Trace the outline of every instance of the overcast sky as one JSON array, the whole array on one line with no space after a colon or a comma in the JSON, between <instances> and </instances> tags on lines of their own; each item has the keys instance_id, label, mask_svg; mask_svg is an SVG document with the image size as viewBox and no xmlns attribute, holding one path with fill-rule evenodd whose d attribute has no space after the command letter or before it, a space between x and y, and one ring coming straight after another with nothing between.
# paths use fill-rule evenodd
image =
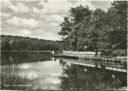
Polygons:
<instances>
[{"instance_id":1,"label":"overcast sky","mask_svg":"<svg viewBox=\"0 0 128 91\"><path fill-rule=\"evenodd\" d=\"M61 27L59 26L63 21L64 16L66 15L68 10L72 7L75 7L80 5L87 6L85 5L89 6L89 8L93 10L97 8L102 8L100 9L106 10L110 7L112 0L108 1L94 1L88 0L90 1L84 0L1 0L1 34L11 35L15 35L24 36L42 39L53 40L60 40L60 35L59 37L58 33L61 29Z\"/></svg>"}]
</instances>

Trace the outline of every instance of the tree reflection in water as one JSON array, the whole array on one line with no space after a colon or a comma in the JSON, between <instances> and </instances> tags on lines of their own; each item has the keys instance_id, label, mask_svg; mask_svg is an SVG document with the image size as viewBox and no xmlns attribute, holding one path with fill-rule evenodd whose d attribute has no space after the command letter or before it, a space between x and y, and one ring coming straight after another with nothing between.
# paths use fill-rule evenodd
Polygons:
<instances>
[{"instance_id":1,"label":"tree reflection in water","mask_svg":"<svg viewBox=\"0 0 128 91\"><path fill-rule=\"evenodd\" d=\"M65 91L65 90L80 91L82 90L87 91L94 91L98 89L117 89L122 87L126 87L127 86L126 83L126 75L127 77L126 73L115 72L113 71L109 71L105 69L94 68L82 66L80 65L70 64L70 65L65 62L64 63L61 59L60 61L60 65L61 64L63 68L63 72L61 76L58 78L61 79L61 85L60 89L61 88Z\"/></svg>"},{"instance_id":2,"label":"tree reflection in water","mask_svg":"<svg viewBox=\"0 0 128 91\"><path fill-rule=\"evenodd\" d=\"M51 58L50 60L51 56L50 52L1 52L1 65L10 65L15 64L26 63L37 62L51 60Z\"/></svg>"},{"instance_id":3,"label":"tree reflection in water","mask_svg":"<svg viewBox=\"0 0 128 91\"><path fill-rule=\"evenodd\" d=\"M70 64L63 61L64 59L59 61L60 58L51 58L51 55L45 53L31 52L33 53L24 53L19 52L15 53L2 53L1 64L1 88L4 89L27 90L31 91L36 88L36 89L40 89L37 91L41 91L42 89L49 90L53 89L52 86L54 89L67 91L99 91L99 88L100 89L111 89L115 88L126 87L126 78L127 74L125 73L123 73L111 71L106 70L103 66L102 69L96 68L87 67L83 66ZM48 88L43 88L46 86ZM52 80L50 79L51 77L52 79ZM55 83L56 81L57 83L57 84ZM50 86L51 86L51 88L49 88ZM103 91L104 90L100 90L101 91Z\"/></svg>"}]
</instances>

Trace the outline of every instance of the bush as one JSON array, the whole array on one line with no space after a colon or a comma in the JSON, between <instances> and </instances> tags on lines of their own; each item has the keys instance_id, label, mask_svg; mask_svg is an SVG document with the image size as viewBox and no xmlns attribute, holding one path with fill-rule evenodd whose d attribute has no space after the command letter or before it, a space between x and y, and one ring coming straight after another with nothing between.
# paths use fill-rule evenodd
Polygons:
<instances>
[{"instance_id":1,"label":"bush","mask_svg":"<svg viewBox=\"0 0 128 91\"><path fill-rule=\"evenodd\" d=\"M113 56L127 56L127 51L125 50L113 50L112 52Z\"/></svg>"},{"instance_id":2,"label":"bush","mask_svg":"<svg viewBox=\"0 0 128 91\"><path fill-rule=\"evenodd\" d=\"M127 56L127 51L125 50L107 50L109 49L102 51L101 54L103 56L108 56L112 57L121 56Z\"/></svg>"}]
</instances>

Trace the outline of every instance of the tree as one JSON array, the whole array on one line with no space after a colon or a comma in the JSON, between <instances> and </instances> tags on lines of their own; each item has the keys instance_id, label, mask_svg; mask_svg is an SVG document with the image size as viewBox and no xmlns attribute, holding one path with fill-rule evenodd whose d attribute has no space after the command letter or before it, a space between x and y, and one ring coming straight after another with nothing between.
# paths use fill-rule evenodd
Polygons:
<instances>
[{"instance_id":1,"label":"tree","mask_svg":"<svg viewBox=\"0 0 128 91\"><path fill-rule=\"evenodd\" d=\"M112 3L112 7L108 10L106 17L107 15L106 19L106 23L111 29L111 31L109 31L109 39L112 46L116 49L122 49L124 50L125 49L126 51L127 47L127 1L116 1Z\"/></svg>"},{"instance_id":2,"label":"tree","mask_svg":"<svg viewBox=\"0 0 128 91\"><path fill-rule=\"evenodd\" d=\"M70 44L70 49L75 50L80 50L82 51L87 50L94 51L97 53L98 51L101 52L101 53L109 56L109 55L113 55L113 52L117 50L125 50L126 52L127 46L127 2L125 1L117 1L113 2L111 7L105 13L105 11L101 9L97 9L93 11L92 11L86 6L87 7L80 6L73 8L70 9L67 17L65 17L64 21L61 26L62 28L59 34L63 36L64 36L64 40L68 40L68 41Z\"/></svg>"},{"instance_id":3,"label":"tree","mask_svg":"<svg viewBox=\"0 0 128 91\"><path fill-rule=\"evenodd\" d=\"M12 50L21 50L26 51L30 50L35 51L42 50L46 50L46 51L50 49L51 50L59 50L60 48L60 44L59 46L60 42L59 44L60 41L45 40L41 39L32 38L26 37L17 36L5 35L1 35L1 49L4 50L9 50L7 51ZM13 40L15 41L12 41Z\"/></svg>"},{"instance_id":4,"label":"tree","mask_svg":"<svg viewBox=\"0 0 128 91\"><path fill-rule=\"evenodd\" d=\"M1 49L4 50L10 51L11 49L11 47L8 41L7 40L2 42L1 43Z\"/></svg>"},{"instance_id":5,"label":"tree","mask_svg":"<svg viewBox=\"0 0 128 91\"><path fill-rule=\"evenodd\" d=\"M105 11L104 11L100 9L96 9L93 13L93 17L91 18L93 18L93 22L91 23L93 23L91 33L90 31L90 35L91 43L90 43L93 48L93 49L96 53L96 57L97 55L97 53L99 50L100 52L103 46L101 46L103 42L105 42L106 41L107 43L106 38L105 40L106 34L106 32L104 28L105 28Z\"/></svg>"},{"instance_id":6,"label":"tree","mask_svg":"<svg viewBox=\"0 0 128 91\"><path fill-rule=\"evenodd\" d=\"M75 8L71 8L69 11L69 13L68 17L66 17L65 16L64 21L61 25L62 28L60 32L59 33L60 35L65 36L65 39L69 40L71 48L74 50L78 50L81 45L78 44L79 40L81 40L80 36L81 37L84 38L86 33L85 31L88 30L89 24L90 24L91 16L91 12L92 14L91 9L90 11L88 7L79 6Z\"/></svg>"}]
</instances>

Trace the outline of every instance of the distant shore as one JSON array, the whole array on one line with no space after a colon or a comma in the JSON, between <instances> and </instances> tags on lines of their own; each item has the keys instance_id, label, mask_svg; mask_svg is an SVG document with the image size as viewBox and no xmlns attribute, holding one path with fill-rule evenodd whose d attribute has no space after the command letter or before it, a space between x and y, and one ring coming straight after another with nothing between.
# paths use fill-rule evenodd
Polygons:
<instances>
[{"instance_id":1,"label":"distant shore","mask_svg":"<svg viewBox=\"0 0 128 91\"><path fill-rule=\"evenodd\" d=\"M27 50L8 50L10 51L6 50L1 50L1 52L53 52L51 51L39 51Z\"/></svg>"}]
</instances>

